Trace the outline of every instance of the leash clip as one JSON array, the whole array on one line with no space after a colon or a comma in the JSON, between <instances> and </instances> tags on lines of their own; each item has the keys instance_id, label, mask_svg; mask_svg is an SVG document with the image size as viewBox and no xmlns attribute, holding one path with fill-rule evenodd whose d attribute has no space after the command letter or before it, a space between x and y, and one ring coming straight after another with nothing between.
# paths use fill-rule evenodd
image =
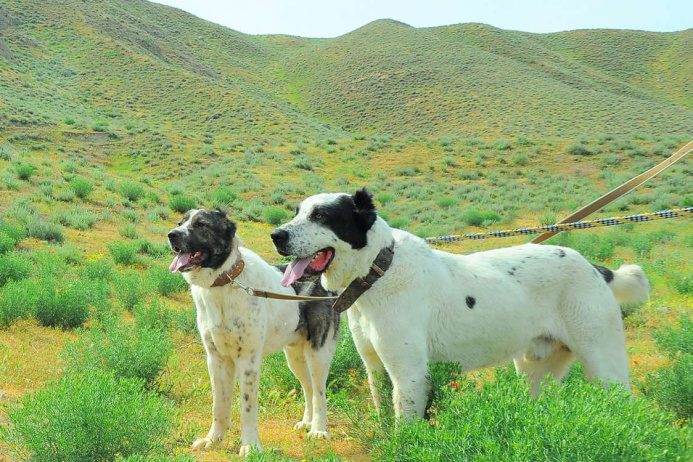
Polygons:
<instances>
[{"instance_id":1,"label":"leash clip","mask_svg":"<svg viewBox=\"0 0 693 462\"><path fill-rule=\"evenodd\" d=\"M255 296L255 291L252 287L248 286L245 285L235 280L231 280L231 282L232 286L236 289L240 289L244 290L247 294L251 296Z\"/></svg>"}]
</instances>

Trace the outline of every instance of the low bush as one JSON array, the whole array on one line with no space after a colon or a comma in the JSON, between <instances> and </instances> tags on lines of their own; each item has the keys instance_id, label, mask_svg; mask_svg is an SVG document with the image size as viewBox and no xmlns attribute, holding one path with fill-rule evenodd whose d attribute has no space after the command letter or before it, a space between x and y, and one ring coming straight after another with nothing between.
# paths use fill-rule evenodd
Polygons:
<instances>
[{"instance_id":1,"label":"low bush","mask_svg":"<svg viewBox=\"0 0 693 462\"><path fill-rule=\"evenodd\" d=\"M28 237L30 237L50 242L63 243L65 238L64 235L63 227L58 224L45 221L39 217L29 219L25 224L25 227Z\"/></svg>"},{"instance_id":2,"label":"low bush","mask_svg":"<svg viewBox=\"0 0 693 462\"><path fill-rule=\"evenodd\" d=\"M38 462L55 462L64 461L79 462L110 461L135 454L146 454L160 447L173 422L173 408L164 398L142 388L142 381L135 379L118 379L111 374L97 371L81 374L63 376L60 380L45 389L23 397L19 404L8 409L8 415L12 425L11 438L31 454L31 460Z\"/></svg>"},{"instance_id":3,"label":"low bush","mask_svg":"<svg viewBox=\"0 0 693 462\"><path fill-rule=\"evenodd\" d=\"M0 254L0 287L4 285L9 281L16 281L28 278L32 272L32 262L27 257L25 253L17 252L11 252L13 253Z\"/></svg>"},{"instance_id":4,"label":"low bush","mask_svg":"<svg viewBox=\"0 0 693 462\"><path fill-rule=\"evenodd\" d=\"M150 284L160 295L165 296L171 295L171 294L184 292L188 290L188 284L180 274L173 274L167 269L156 266L154 266L147 271L147 277Z\"/></svg>"},{"instance_id":5,"label":"low bush","mask_svg":"<svg viewBox=\"0 0 693 462\"><path fill-rule=\"evenodd\" d=\"M145 239L137 240L137 253L148 255L152 257L159 258L165 257L171 255L171 250L167 243L153 243Z\"/></svg>"},{"instance_id":6,"label":"low bush","mask_svg":"<svg viewBox=\"0 0 693 462\"><path fill-rule=\"evenodd\" d=\"M93 261L87 261L82 272L82 275L90 279L97 279L106 280L110 278L114 272L115 268L113 264L109 261L105 259L101 258Z\"/></svg>"},{"instance_id":7,"label":"low bush","mask_svg":"<svg viewBox=\"0 0 693 462\"><path fill-rule=\"evenodd\" d=\"M38 294L39 288L36 280L28 279L17 281L9 281L0 291L0 328L6 328L12 325L21 318L25 318L31 315L33 310L37 304Z\"/></svg>"},{"instance_id":8,"label":"low bush","mask_svg":"<svg viewBox=\"0 0 693 462\"><path fill-rule=\"evenodd\" d=\"M141 263L141 261L137 254L138 249L137 244L133 242L115 241L106 244L107 248L114 262L125 266L129 266Z\"/></svg>"},{"instance_id":9,"label":"low bush","mask_svg":"<svg viewBox=\"0 0 693 462\"><path fill-rule=\"evenodd\" d=\"M94 186L90 181L85 178L77 176L72 179L69 184L70 189L74 192L75 195L81 199L87 199L89 195L93 192Z\"/></svg>"},{"instance_id":10,"label":"low bush","mask_svg":"<svg viewBox=\"0 0 693 462\"><path fill-rule=\"evenodd\" d=\"M48 327L58 327L64 329L70 329L82 326L90 318L90 308L94 307L97 311L105 310L108 304L109 288L105 281L86 279L76 279L71 282L66 280L56 282L47 280L42 281L42 288L34 310L34 315L40 325Z\"/></svg>"},{"instance_id":11,"label":"low bush","mask_svg":"<svg viewBox=\"0 0 693 462\"><path fill-rule=\"evenodd\" d=\"M100 325L83 332L79 339L73 343L66 345L63 355L68 369L75 372L96 369L102 369L112 373L119 378L137 378L143 380L147 386L151 386L159 375L172 351L172 345L169 334L163 330L140 325L133 326L126 323L117 317L106 317Z\"/></svg>"},{"instance_id":12,"label":"low bush","mask_svg":"<svg viewBox=\"0 0 693 462\"><path fill-rule=\"evenodd\" d=\"M138 237L137 229L135 225L131 223L128 223L118 228L118 232L120 236L126 239L137 239Z\"/></svg>"},{"instance_id":13,"label":"low bush","mask_svg":"<svg viewBox=\"0 0 693 462\"><path fill-rule=\"evenodd\" d=\"M670 364L659 369L654 373L649 375L644 390L647 395L655 399L661 406L674 412L680 418L693 423L693 354L681 354L679 357L673 358Z\"/></svg>"},{"instance_id":14,"label":"low bush","mask_svg":"<svg viewBox=\"0 0 693 462\"><path fill-rule=\"evenodd\" d=\"M237 196L236 192L228 188L221 187L215 190L211 195L211 201L213 207L227 207L236 200Z\"/></svg>"},{"instance_id":15,"label":"low bush","mask_svg":"<svg viewBox=\"0 0 693 462\"><path fill-rule=\"evenodd\" d=\"M113 288L118 300L126 310L130 311L143 299L147 292L147 288L143 282L143 272L132 269L128 269L113 275L112 280Z\"/></svg>"},{"instance_id":16,"label":"low bush","mask_svg":"<svg viewBox=\"0 0 693 462\"><path fill-rule=\"evenodd\" d=\"M143 196L144 190L142 186L136 183L127 182L120 184L117 188L118 193L126 199L131 202L136 202Z\"/></svg>"},{"instance_id":17,"label":"low bush","mask_svg":"<svg viewBox=\"0 0 693 462\"><path fill-rule=\"evenodd\" d=\"M32 165L28 164L20 164L14 168L18 178L22 180L27 181L32 177L36 169Z\"/></svg>"},{"instance_id":18,"label":"low bush","mask_svg":"<svg viewBox=\"0 0 693 462\"><path fill-rule=\"evenodd\" d=\"M475 208L470 208L463 213L462 217L465 223L469 226L475 226L479 227L485 224L490 224L499 222L501 218L499 214L491 211L485 212Z\"/></svg>"},{"instance_id":19,"label":"low bush","mask_svg":"<svg viewBox=\"0 0 693 462\"><path fill-rule=\"evenodd\" d=\"M456 206L458 202L456 198L450 197L443 197L439 199L438 199L437 203L440 208L447 209L451 207Z\"/></svg>"},{"instance_id":20,"label":"low bush","mask_svg":"<svg viewBox=\"0 0 693 462\"><path fill-rule=\"evenodd\" d=\"M88 229L94 226L98 219L97 215L89 210L79 209L73 209L60 212L53 216L53 220L64 226L83 231Z\"/></svg>"},{"instance_id":21,"label":"low bush","mask_svg":"<svg viewBox=\"0 0 693 462\"><path fill-rule=\"evenodd\" d=\"M677 428L671 425L673 416L642 399L629 399L620 387L614 386L607 389L582 381L572 381L560 387L551 384L537 400L530 398L527 384L508 369L498 371L496 381L486 382L479 391L475 383L453 376L447 386L440 390L429 411L431 417L430 421L419 420L379 434L374 438L375 448L374 459L389 461L469 460L486 461L548 460L561 461L592 460L689 460L693 454L690 442L693 434L689 428Z\"/></svg>"},{"instance_id":22,"label":"low bush","mask_svg":"<svg viewBox=\"0 0 693 462\"><path fill-rule=\"evenodd\" d=\"M264 218L266 222L270 224L275 226L279 225L284 222L287 216L287 211L279 207L270 206L265 209L263 213Z\"/></svg>"},{"instance_id":23,"label":"low bush","mask_svg":"<svg viewBox=\"0 0 693 462\"><path fill-rule=\"evenodd\" d=\"M590 156L595 154L595 151L584 145L580 144L575 144L568 146L566 150L569 154L583 156Z\"/></svg>"},{"instance_id":24,"label":"low bush","mask_svg":"<svg viewBox=\"0 0 693 462\"><path fill-rule=\"evenodd\" d=\"M175 195L170 199L169 203L169 207L174 211L180 213L184 213L196 207L196 200L191 197L180 195Z\"/></svg>"}]
</instances>

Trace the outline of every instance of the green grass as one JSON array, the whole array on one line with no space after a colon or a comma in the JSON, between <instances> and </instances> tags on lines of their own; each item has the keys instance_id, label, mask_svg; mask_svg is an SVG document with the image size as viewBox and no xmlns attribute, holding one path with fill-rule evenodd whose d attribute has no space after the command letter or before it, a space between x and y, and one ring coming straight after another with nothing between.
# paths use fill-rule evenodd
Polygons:
<instances>
[{"instance_id":1,"label":"green grass","mask_svg":"<svg viewBox=\"0 0 693 462\"><path fill-rule=\"evenodd\" d=\"M161 441L171 427L173 421L172 408L163 397L144 390L140 381L133 379L117 379L111 375L97 371L66 375L50 387L24 397L19 405L13 405L8 414L13 425L11 435L34 461L45 462L71 461L76 462L111 461L134 454L145 454L160 447Z\"/></svg>"}]
</instances>

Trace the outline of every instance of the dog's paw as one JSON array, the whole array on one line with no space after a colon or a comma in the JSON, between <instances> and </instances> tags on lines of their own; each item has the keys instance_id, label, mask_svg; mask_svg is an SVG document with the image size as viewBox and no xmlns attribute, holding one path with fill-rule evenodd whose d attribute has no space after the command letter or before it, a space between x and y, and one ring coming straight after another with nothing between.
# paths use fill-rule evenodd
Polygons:
<instances>
[{"instance_id":1,"label":"dog's paw","mask_svg":"<svg viewBox=\"0 0 693 462\"><path fill-rule=\"evenodd\" d=\"M222 438L206 437L204 438L199 438L192 444L191 449L194 450L209 450L214 448L220 444Z\"/></svg>"},{"instance_id":2,"label":"dog's paw","mask_svg":"<svg viewBox=\"0 0 693 462\"><path fill-rule=\"evenodd\" d=\"M308 431L311 427L311 423L310 422L298 421L293 427L294 430L304 431Z\"/></svg>"},{"instance_id":3,"label":"dog's paw","mask_svg":"<svg viewBox=\"0 0 693 462\"><path fill-rule=\"evenodd\" d=\"M259 443L251 445L245 445L241 446L239 452L239 456L243 457L247 457L254 449L257 452L262 452L262 449Z\"/></svg>"},{"instance_id":4,"label":"dog's paw","mask_svg":"<svg viewBox=\"0 0 693 462\"><path fill-rule=\"evenodd\" d=\"M319 431L315 430L317 431L309 431L307 435L308 438L315 439L325 439L329 440L330 436L328 432L326 431Z\"/></svg>"}]
</instances>

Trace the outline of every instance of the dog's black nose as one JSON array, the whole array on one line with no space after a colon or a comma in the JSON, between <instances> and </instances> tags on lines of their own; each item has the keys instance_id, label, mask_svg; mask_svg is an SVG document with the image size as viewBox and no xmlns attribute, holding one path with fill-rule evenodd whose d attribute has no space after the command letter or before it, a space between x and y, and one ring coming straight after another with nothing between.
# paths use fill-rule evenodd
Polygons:
<instances>
[{"instance_id":1,"label":"dog's black nose","mask_svg":"<svg viewBox=\"0 0 693 462\"><path fill-rule=\"evenodd\" d=\"M288 239L289 235L288 231L278 228L271 233L271 237L274 243L276 244L285 243Z\"/></svg>"},{"instance_id":2,"label":"dog's black nose","mask_svg":"<svg viewBox=\"0 0 693 462\"><path fill-rule=\"evenodd\" d=\"M177 237L180 233L179 231L175 229L168 233L168 239L171 240Z\"/></svg>"}]
</instances>

